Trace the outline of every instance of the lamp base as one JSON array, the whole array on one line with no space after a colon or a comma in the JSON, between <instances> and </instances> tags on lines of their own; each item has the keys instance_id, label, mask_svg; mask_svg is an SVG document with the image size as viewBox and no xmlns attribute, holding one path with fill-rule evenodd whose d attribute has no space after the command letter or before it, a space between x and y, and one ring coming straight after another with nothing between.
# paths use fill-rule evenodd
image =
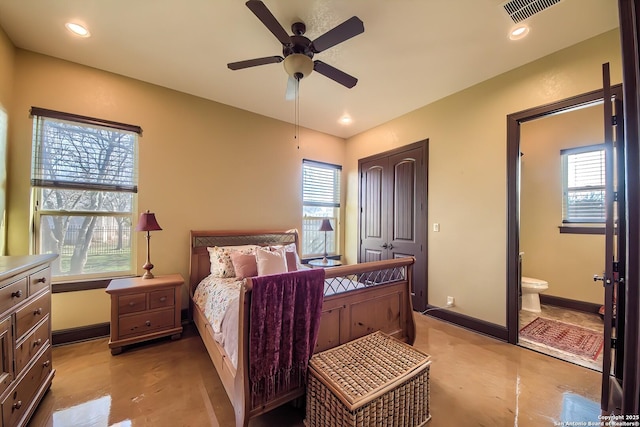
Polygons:
<instances>
[{"instance_id":1,"label":"lamp base","mask_svg":"<svg viewBox=\"0 0 640 427\"><path fill-rule=\"evenodd\" d=\"M154 276L151 272L151 269L153 269L154 265L149 263L145 263L142 268L145 270L146 270L143 276L141 277L144 279L150 279L154 278Z\"/></svg>"}]
</instances>

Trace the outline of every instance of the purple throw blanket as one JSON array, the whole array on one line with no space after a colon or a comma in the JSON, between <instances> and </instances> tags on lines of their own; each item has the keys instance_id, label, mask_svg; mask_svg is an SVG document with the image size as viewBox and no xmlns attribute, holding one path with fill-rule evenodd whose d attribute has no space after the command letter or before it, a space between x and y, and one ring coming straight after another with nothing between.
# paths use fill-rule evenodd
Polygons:
<instances>
[{"instance_id":1,"label":"purple throw blanket","mask_svg":"<svg viewBox=\"0 0 640 427\"><path fill-rule=\"evenodd\" d=\"M266 402L272 398L304 384L306 380L306 374L308 362L313 353L317 341L324 290L324 269L311 269L280 274L252 278L253 288L251 296L249 351L249 375L253 406Z\"/></svg>"}]
</instances>

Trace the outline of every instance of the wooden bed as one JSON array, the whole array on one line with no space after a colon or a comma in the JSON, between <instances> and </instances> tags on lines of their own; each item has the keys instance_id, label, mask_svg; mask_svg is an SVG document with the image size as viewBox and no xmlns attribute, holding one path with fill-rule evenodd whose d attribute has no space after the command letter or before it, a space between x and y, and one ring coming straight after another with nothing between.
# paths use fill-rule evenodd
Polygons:
<instances>
[{"instance_id":1,"label":"wooden bed","mask_svg":"<svg viewBox=\"0 0 640 427\"><path fill-rule=\"evenodd\" d=\"M332 290L324 296L317 344L314 352L326 350L378 330L383 331L412 345L416 336L411 302L413 257L328 268L325 271L325 281ZM236 426L248 426L248 420L305 394L304 385L252 408L249 375L249 332L252 279L247 279L239 296L239 318L237 368L233 364L223 348L213 337L213 329L193 299L195 290L200 281L210 274L210 262L207 247L253 244L263 246L298 244L297 232L263 231L191 231L191 254L189 288L189 307L190 313L227 393L235 412ZM351 281L364 287L342 292L345 284Z\"/></svg>"}]
</instances>

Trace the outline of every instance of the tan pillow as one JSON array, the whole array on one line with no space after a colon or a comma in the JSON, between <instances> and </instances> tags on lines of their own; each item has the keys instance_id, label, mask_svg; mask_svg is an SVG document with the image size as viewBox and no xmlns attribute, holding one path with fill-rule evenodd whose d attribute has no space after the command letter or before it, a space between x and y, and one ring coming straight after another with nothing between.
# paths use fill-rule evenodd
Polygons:
<instances>
[{"instance_id":1,"label":"tan pillow","mask_svg":"<svg viewBox=\"0 0 640 427\"><path fill-rule=\"evenodd\" d=\"M284 249L278 249L270 251L268 248L263 249L261 248L256 250L255 256L257 264L257 270L258 276L286 273L288 271L287 266L286 254Z\"/></svg>"},{"instance_id":2,"label":"tan pillow","mask_svg":"<svg viewBox=\"0 0 640 427\"><path fill-rule=\"evenodd\" d=\"M247 277L253 277L258 275L256 256L252 254L245 254L238 251L232 251L230 257L232 262L236 277L240 279L243 279Z\"/></svg>"}]
</instances>

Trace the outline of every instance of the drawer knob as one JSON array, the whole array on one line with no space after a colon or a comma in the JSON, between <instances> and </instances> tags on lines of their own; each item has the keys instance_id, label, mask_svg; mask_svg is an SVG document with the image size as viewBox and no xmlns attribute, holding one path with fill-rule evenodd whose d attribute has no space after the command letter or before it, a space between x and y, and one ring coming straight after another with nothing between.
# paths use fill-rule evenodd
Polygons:
<instances>
[{"instance_id":1,"label":"drawer knob","mask_svg":"<svg viewBox=\"0 0 640 427\"><path fill-rule=\"evenodd\" d=\"M23 293L21 289L17 291L11 293L11 297L14 298L21 298L23 294Z\"/></svg>"},{"instance_id":2,"label":"drawer knob","mask_svg":"<svg viewBox=\"0 0 640 427\"><path fill-rule=\"evenodd\" d=\"M42 339L39 339L33 342L33 346L36 347L40 346L42 343Z\"/></svg>"},{"instance_id":3,"label":"drawer knob","mask_svg":"<svg viewBox=\"0 0 640 427\"><path fill-rule=\"evenodd\" d=\"M160 302L164 302L168 299L166 298L168 297L164 296L160 298Z\"/></svg>"},{"instance_id":4,"label":"drawer knob","mask_svg":"<svg viewBox=\"0 0 640 427\"><path fill-rule=\"evenodd\" d=\"M44 310L40 307L38 308L34 311L34 315L41 315L43 311Z\"/></svg>"},{"instance_id":5,"label":"drawer knob","mask_svg":"<svg viewBox=\"0 0 640 427\"><path fill-rule=\"evenodd\" d=\"M18 410L16 409L20 409L22 405L22 401L20 400L16 401L18 402L13 403L12 408Z\"/></svg>"},{"instance_id":6,"label":"drawer knob","mask_svg":"<svg viewBox=\"0 0 640 427\"><path fill-rule=\"evenodd\" d=\"M48 367L50 365L50 361L49 360L45 360L47 361L43 362L43 367Z\"/></svg>"},{"instance_id":7,"label":"drawer knob","mask_svg":"<svg viewBox=\"0 0 640 427\"><path fill-rule=\"evenodd\" d=\"M145 323L147 327L148 325L148 327L151 326L151 322L150 321L146 321Z\"/></svg>"},{"instance_id":8,"label":"drawer knob","mask_svg":"<svg viewBox=\"0 0 640 427\"><path fill-rule=\"evenodd\" d=\"M133 307L135 304L132 300L128 305L131 307Z\"/></svg>"},{"instance_id":9,"label":"drawer knob","mask_svg":"<svg viewBox=\"0 0 640 427\"><path fill-rule=\"evenodd\" d=\"M37 279L36 278L35 283L46 283L46 277L42 277Z\"/></svg>"}]
</instances>

